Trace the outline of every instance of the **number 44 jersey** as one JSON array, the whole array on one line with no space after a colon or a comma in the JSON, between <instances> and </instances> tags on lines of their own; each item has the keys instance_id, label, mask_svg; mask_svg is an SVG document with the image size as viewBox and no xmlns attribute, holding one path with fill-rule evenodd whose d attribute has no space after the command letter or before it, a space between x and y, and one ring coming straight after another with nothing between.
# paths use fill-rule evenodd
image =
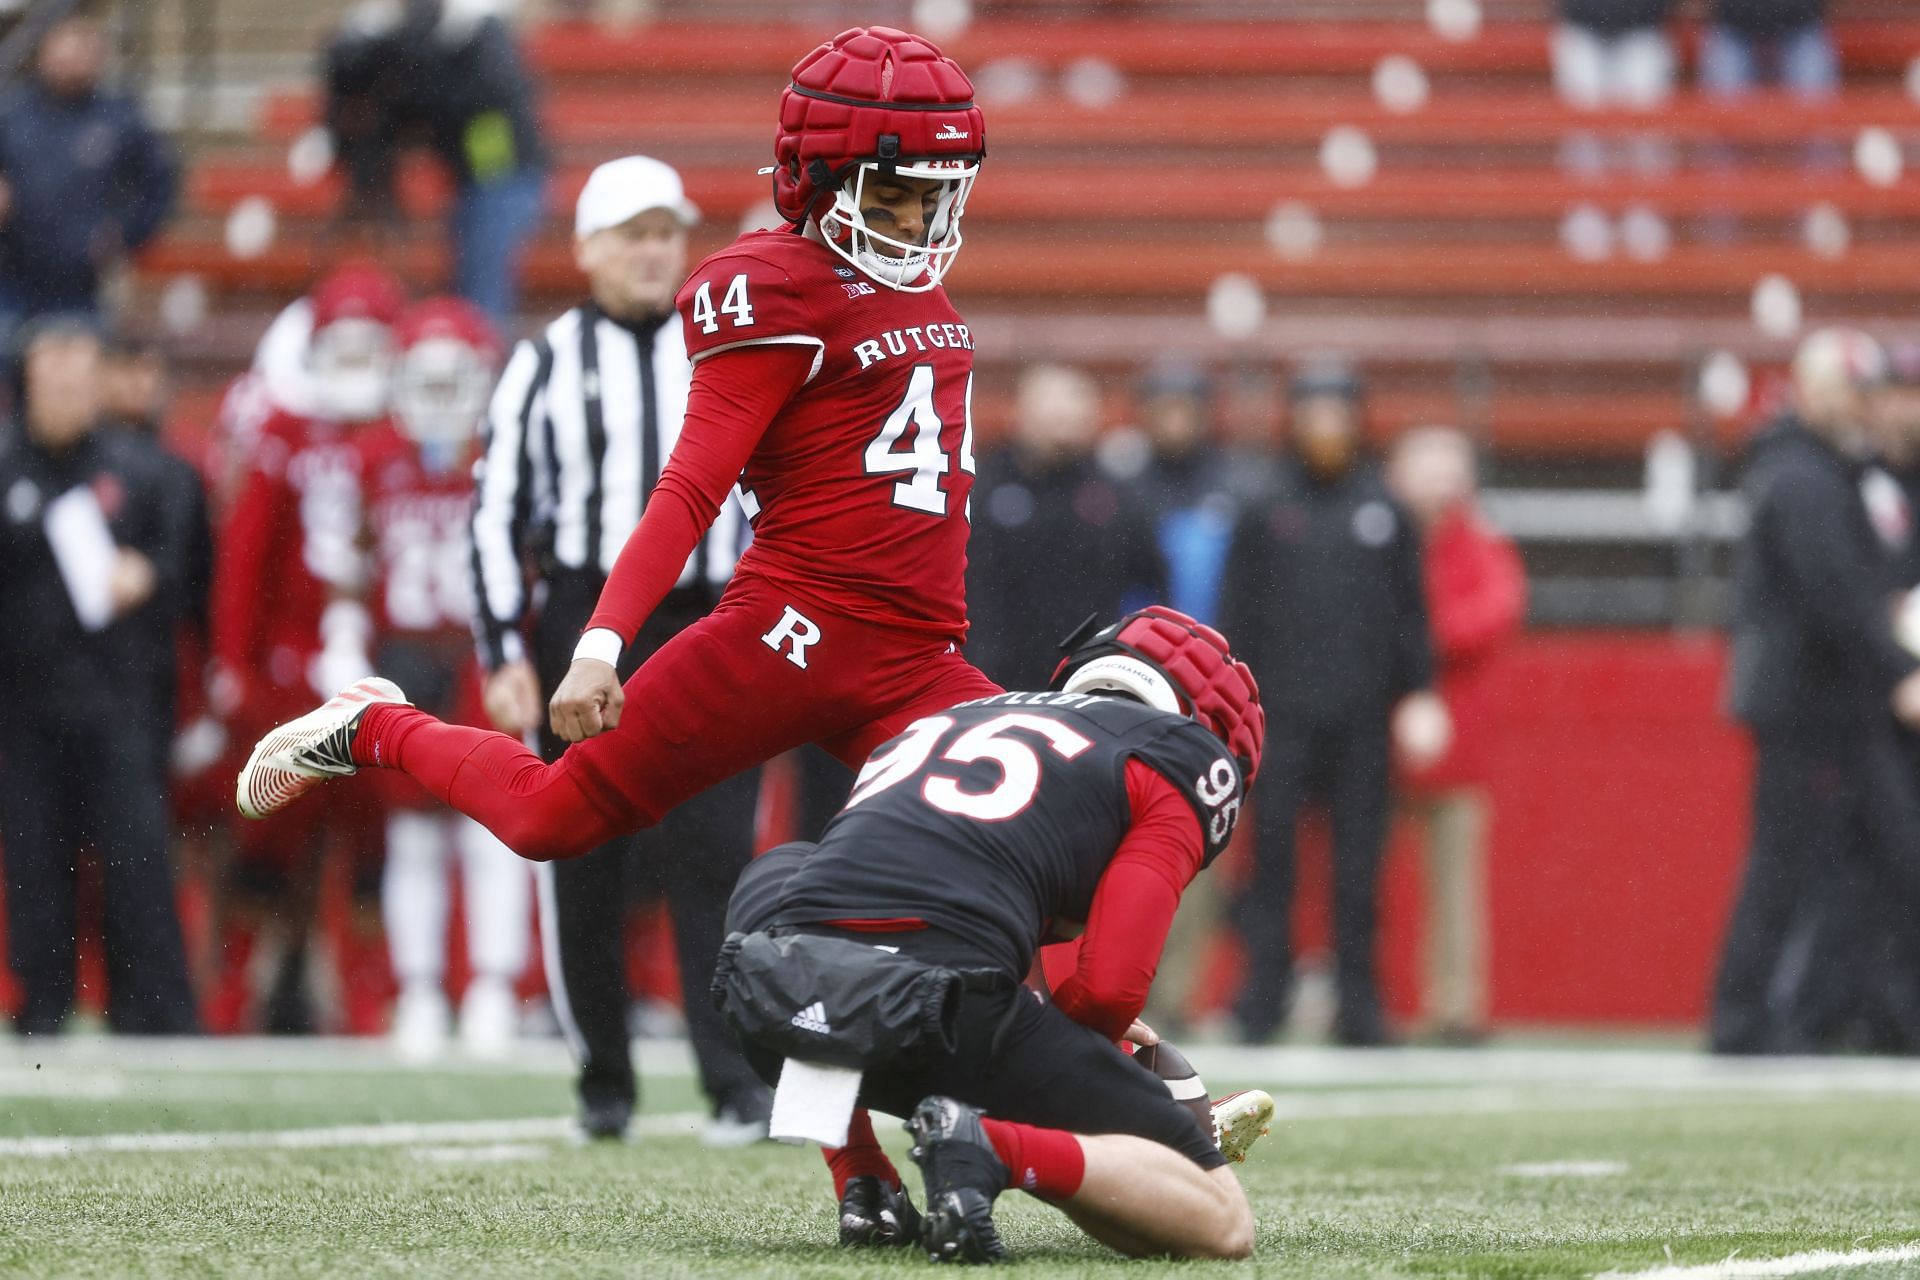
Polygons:
<instances>
[{"instance_id":1,"label":"number 44 jersey","mask_svg":"<svg viewBox=\"0 0 1920 1280\"><path fill-rule=\"evenodd\" d=\"M1227 846L1243 803L1241 772L1218 739L1194 721L1121 699L1081 694L1013 692L980 700L919 720L870 756L845 807L828 826L817 848L785 884L774 923L799 924L849 920L921 921L976 944L1012 975L1024 975L1047 929L1086 922L1096 888L1132 822L1126 770L1135 759L1166 779L1193 808L1205 846L1200 865L1207 865Z\"/></svg>"},{"instance_id":2,"label":"number 44 jersey","mask_svg":"<svg viewBox=\"0 0 1920 1280\"><path fill-rule=\"evenodd\" d=\"M741 573L757 572L814 604L843 615L959 638L965 629L964 579L969 497L974 471L971 422L972 336L941 288L914 294L875 284L824 245L789 231L751 232L698 265L676 300L693 363L750 345L796 344L814 349L811 375L767 426L740 479L743 504L754 524L755 542L740 563Z\"/></svg>"}]
</instances>

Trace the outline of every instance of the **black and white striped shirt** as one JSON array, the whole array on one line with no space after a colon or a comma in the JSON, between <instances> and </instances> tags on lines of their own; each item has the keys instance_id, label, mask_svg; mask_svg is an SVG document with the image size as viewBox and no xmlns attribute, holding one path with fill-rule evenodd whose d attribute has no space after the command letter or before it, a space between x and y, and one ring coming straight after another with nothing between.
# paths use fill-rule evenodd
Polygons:
<instances>
[{"instance_id":1,"label":"black and white striped shirt","mask_svg":"<svg viewBox=\"0 0 1920 1280\"><path fill-rule=\"evenodd\" d=\"M519 627L528 603L523 567L528 554L538 553L543 572L558 568L607 574L640 516L681 429L692 372L677 314L669 311L656 326L624 326L588 302L554 319L538 338L519 342L501 375L488 411L484 454L475 471L476 494L472 521L476 636L488 669L525 657ZM741 552L747 526L735 490L690 558L676 586L724 586Z\"/></svg>"}]
</instances>

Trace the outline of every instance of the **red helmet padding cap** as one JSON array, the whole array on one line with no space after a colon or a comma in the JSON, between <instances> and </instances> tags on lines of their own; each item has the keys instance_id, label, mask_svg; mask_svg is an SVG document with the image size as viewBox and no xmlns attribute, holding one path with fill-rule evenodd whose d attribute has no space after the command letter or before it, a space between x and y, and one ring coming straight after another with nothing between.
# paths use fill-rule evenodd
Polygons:
<instances>
[{"instance_id":1,"label":"red helmet padding cap","mask_svg":"<svg viewBox=\"0 0 1920 1280\"><path fill-rule=\"evenodd\" d=\"M406 305L405 291L395 276L372 262L350 262L339 267L320 281L310 295L313 314L313 326L316 331L342 319L368 319L391 328L397 324Z\"/></svg>"},{"instance_id":2,"label":"red helmet padding cap","mask_svg":"<svg viewBox=\"0 0 1920 1280\"><path fill-rule=\"evenodd\" d=\"M977 159L985 154L983 115L973 101L973 85L960 67L926 39L890 27L850 28L812 51L794 67L790 85L782 92L776 141L775 199L780 215L792 222L806 217L820 196L857 163L886 159ZM833 180L822 184L812 164L821 161ZM883 145L882 138L890 136L898 141Z\"/></svg>"},{"instance_id":3,"label":"red helmet padding cap","mask_svg":"<svg viewBox=\"0 0 1920 1280\"><path fill-rule=\"evenodd\" d=\"M486 314L465 299L451 296L439 296L418 303L404 313L397 328L397 338L402 350L435 338L452 338L481 351L490 362L496 362L501 350L501 342Z\"/></svg>"},{"instance_id":4,"label":"red helmet padding cap","mask_svg":"<svg viewBox=\"0 0 1920 1280\"><path fill-rule=\"evenodd\" d=\"M1246 664L1233 658L1225 638L1218 631L1174 609L1154 604L1127 616L1066 657L1055 672L1053 683L1058 688L1074 668L1104 653L1124 651L1152 664L1166 676L1187 702L1195 719L1219 738L1242 763L1245 781L1250 783L1257 772L1263 744L1265 717L1256 681Z\"/></svg>"}]
</instances>

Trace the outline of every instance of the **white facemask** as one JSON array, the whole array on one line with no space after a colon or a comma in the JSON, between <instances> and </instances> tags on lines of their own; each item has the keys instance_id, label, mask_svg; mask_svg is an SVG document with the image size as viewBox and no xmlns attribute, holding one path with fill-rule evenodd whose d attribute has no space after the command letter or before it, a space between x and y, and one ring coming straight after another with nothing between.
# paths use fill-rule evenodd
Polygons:
<instances>
[{"instance_id":1,"label":"white facemask","mask_svg":"<svg viewBox=\"0 0 1920 1280\"><path fill-rule=\"evenodd\" d=\"M454 337L433 337L414 344L403 354L394 380L393 405L397 420L408 436L421 444L430 466L435 459L453 456L475 435L491 390L491 372L480 351Z\"/></svg>"},{"instance_id":2,"label":"white facemask","mask_svg":"<svg viewBox=\"0 0 1920 1280\"><path fill-rule=\"evenodd\" d=\"M820 229L829 247L876 282L903 292L926 292L938 287L963 243L959 226L979 165L966 160L926 160L895 165L892 172L898 176L937 180L943 185L928 224L925 244L908 243L869 228L861 211L865 186L871 176L880 174L881 165L871 162L858 165L849 182L835 192L831 207L819 218ZM896 251L897 257L876 247L881 245Z\"/></svg>"},{"instance_id":3,"label":"white facemask","mask_svg":"<svg viewBox=\"0 0 1920 1280\"><path fill-rule=\"evenodd\" d=\"M393 358L391 330L376 320L349 318L332 322L314 333L308 359L313 376L315 397L322 416L341 422L366 422L384 415L390 398Z\"/></svg>"}]
</instances>

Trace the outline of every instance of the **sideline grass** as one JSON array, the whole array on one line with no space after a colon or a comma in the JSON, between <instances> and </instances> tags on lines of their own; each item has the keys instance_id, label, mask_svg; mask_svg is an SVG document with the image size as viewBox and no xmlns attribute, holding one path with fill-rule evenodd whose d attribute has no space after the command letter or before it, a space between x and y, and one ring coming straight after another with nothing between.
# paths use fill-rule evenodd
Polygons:
<instances>
[{"instance_id":1,"label":"sideline grass","mask_svg":"<svg viewBox=\"0 0 1920 1280\"><path fill-rule=\"evenodd\" d=\"M1210 1084L1268 1086L1299 1110L1257 1146L1243 1172L1261 1224L1257 1258L1244 1265L1182 1265L1177 1273L1295 1277L1587 1276L1609 1270L1906 1244L1920 1237L1920 1071L1827 1077L1821 1068L1702 1077L1690 1056L1621 1058L1616 1080L1603 1052L1575 1079L1510 1070L1527 1059L1497 1049L1434 1060L1385 1055L1329 1059L1218 1055L1234 1069ZM834 1249L826 1179L815 1152L768 1146L726 1153L678 1136L582 1148L564 1140L447 1142L401 1147L0 1157L0 1274L40 1276L871 1276L921 1273L927 1264L909 1253L859 1256ZM345 1070L321 1049L277 1048L284 1062L223 1071L217 1053L117 1062L111 1045L94 1044L76 1055L0 1056L0 1134L14 1136L277 1129L352 1124L564 1116L570 1105L568 1080L553 1058L517 1071L404 1071L361 1057ZM1159 1275L1162 1264L1128 1264L1080 1237L1057 1213L1012 1194L999 1212L1022 1275ZM690 1081L680 1076L648 1081L647 1110L658 1115L698 1106ZM1853 1278L1913 1273L1912 1263L1837 1272ZM1527 1164L1573 1168L1533 1177L1510 1170Z\"/></svg>"}]
</instances>

